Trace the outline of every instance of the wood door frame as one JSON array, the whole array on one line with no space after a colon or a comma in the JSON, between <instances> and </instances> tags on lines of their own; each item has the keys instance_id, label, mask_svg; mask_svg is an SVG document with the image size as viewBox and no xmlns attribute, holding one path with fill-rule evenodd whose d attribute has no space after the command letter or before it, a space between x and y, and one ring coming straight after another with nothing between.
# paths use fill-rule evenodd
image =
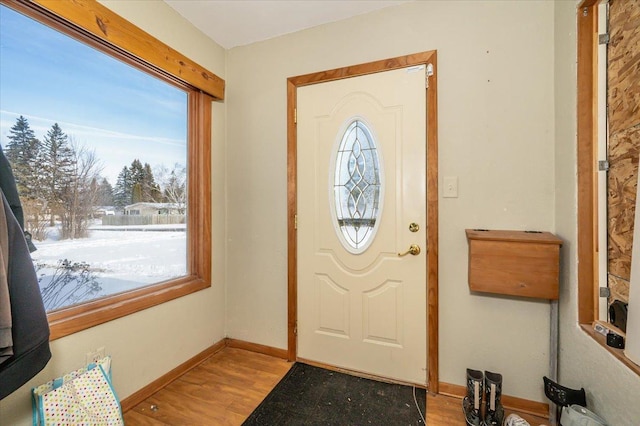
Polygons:
<instances>
[{"instance_id":1,"label":"wood door frame","mask_svg":"<svg viewBox=\"0 0 640 426\"><path fill-rule=\"evenodd\" d=\"M296 228L297 196L297 88L303 86L420 65L432 65L434 73L428 79L429 87L426 91L426 138L427 147L426 151L427 223L426 237L427 241L427 339L428 343L427 364L427 390L437 394L439 385L438 356L438 173L437 114L437 51L434 50L403 56L287 78L287 211L288 233L288 358L291 362L297 359L297 232Z\"/></svg>"}]
</instances>

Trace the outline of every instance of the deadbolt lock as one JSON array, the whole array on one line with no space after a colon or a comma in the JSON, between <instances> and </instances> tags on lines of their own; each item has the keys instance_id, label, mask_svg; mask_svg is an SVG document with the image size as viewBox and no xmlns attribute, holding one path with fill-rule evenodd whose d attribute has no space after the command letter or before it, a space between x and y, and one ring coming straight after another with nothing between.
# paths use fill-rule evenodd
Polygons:
<instances>
[{"instance_id":1,"label":"deadbolt lock","mask_svg":"<svg viewBox=\"0 0 640 426\"><path fill-rule=\"evenodd\" d=\"M418 232L418 231L420 228L418 224L416 223L411 223L409 226L410 233L411 232Z\"/></svg>"}]
</instances>

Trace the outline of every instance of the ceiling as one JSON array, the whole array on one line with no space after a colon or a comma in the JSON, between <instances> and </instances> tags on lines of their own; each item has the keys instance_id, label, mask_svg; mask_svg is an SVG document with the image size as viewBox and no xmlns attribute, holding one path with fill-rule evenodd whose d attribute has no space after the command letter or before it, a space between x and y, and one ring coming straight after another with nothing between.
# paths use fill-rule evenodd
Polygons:
<instances>
[{"instance_id":1,"label":"ceiling","mask_svg":"<svg viewBox=\"0 0 640 426\"><path fill-rule=\"evenodd\" d=\"M164 1L201 31L226 49L249 44L320 25L325 23L332 22L407 2L408 0L238 0L227 1L208 0L166 0Z\"/></svg>"}]
</instances>

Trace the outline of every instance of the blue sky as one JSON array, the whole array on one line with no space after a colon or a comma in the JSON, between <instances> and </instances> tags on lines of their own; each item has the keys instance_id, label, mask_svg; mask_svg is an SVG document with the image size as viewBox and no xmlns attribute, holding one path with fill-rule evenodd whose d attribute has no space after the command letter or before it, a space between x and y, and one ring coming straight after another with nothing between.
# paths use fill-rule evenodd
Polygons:
<instances>
[{"instance_id":1,"label":"blue sky","mask_svg":"<svg viewBox=\"0 0 640 426\"><path fill-rule=\"evenodd\" d=\"M41 140L55 122L78 144L94 149L103 166L103 174L113 185L120 170L137 158L153 167L161 164L170 168L175 163L186 164L187 96L185 92L91 48L16 12L4 6L0 6L0 143L4 148L8 142L7 135L20 114L27 118L37 137Z\"/></svg>"}]
</instances>

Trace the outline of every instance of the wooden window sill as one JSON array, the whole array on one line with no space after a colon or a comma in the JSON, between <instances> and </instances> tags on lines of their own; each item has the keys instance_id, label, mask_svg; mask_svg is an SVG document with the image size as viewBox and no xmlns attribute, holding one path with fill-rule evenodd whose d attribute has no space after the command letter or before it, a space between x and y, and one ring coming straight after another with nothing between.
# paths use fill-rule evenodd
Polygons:
<instances>
[{"instance_id":1,"label":"wooden window sill","mask_svg":"<svg viewBox=\"0 0 640 426\"><path fill-rule=\"evenodd\" d=\"M119 318L201 290L210 287L210 282L192 276L170 281L166 283L147 287L123 293L49 313L48 318L50 326L50 337L51 341L106 322Z\"/></svg>"},{"instance_id":2,"label":"wooden window sill","mask_svg":"<svg viewBox=\"0 0 640 426\"><path fill-rule=\"evenodd\" d=\"M624 354L624 350L611 347L606 344L605 336L595 332L591 324L580 324L581 328L590 336L610 353L616 358L620 361L636 374L640 377L640 366L634 363Z\"/></svg>"}]
</instances>

